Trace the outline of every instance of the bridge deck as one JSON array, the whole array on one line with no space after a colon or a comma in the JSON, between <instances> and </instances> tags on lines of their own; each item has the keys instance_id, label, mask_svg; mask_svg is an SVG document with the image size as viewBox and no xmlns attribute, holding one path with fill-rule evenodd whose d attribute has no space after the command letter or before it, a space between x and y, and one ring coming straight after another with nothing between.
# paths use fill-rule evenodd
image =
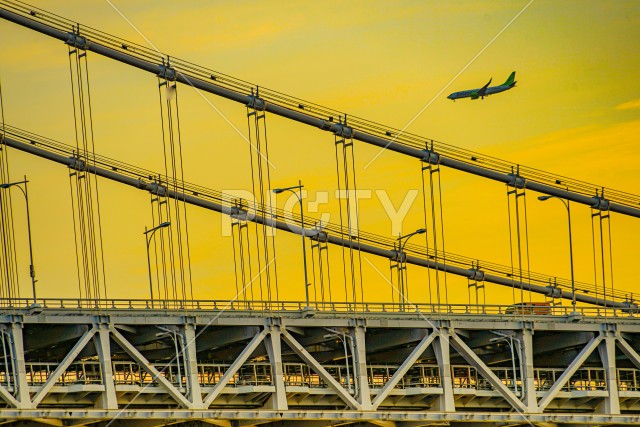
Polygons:
<instances>
[{"instance_id":1,"label":"bridge deck","mask_svg":"<svg viewBox=\"0 0 640 427\"><path fill-rule=\"evenodd\" d=\"M261 310L216 302L193 302L181 308L143 308L150 302L131 301L128 308L86 307L49 299L31 308L4 307L0 315L3 343L3 362L0 366L0 395L5 403L0 415L4 418L58 418L107 420L124 415L128 418L168 418L190 420L206 418L262 424L276 419L355 422L411 420L422 423L441 421L519 422L525 417L540 422L632 423L640 419L640 320L628 313L613 315L614 310L570 315L507 313L505 306L488 313L473 313L473 305L464 313L390 310L392 306L370 305L369 311L349 312L338 310L305 309L296 302L280 304L280 310Z\"/></svg>"}]
</instances>

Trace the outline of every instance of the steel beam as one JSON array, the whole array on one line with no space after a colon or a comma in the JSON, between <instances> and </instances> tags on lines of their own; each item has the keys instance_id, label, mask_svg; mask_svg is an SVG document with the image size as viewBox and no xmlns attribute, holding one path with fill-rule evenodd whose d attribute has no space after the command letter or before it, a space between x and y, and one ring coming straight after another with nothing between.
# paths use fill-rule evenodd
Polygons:
<instances>
[{"instance_id":1,"label":"steel beam","mask_svg":"<svg viewBox=\"0 0 640 427\"><path fill-rule=\"evenodd\" d=\"M316 372L329 387L352 409L358 410L362 409L361 404L355 400L321 364L284 328L282 331L282 338L287 344L312 370ZM347 359L346 363L349 363Z\"/></svg>"},{"instance_id":2,"label":"steel beam","mask_svg":"<svg viewBox=\"0 0 640 427\"><path fill-rule=\"evenodd\" d=\"M502 396L516 411L526 413L528 409L502 382L480 358L466 344L455 332L451 332L451 344L466 361L477 369L477 370L492 386L495 390L499 392Z\"/></svg>"},{"instance_id":3,"label":"steel beam","mask_svg":"<svg viewBox=\"0 0 640 427\"><path fill-rule=\"evenodd\" d=\"M450 361L450 330L448 326L439 326L437 338L433 343L439 370L440 381L443 392L439 397L435 409L440 411L451 412L455 412L455 403L453 391L453 385Z\"/></svg>"},{"instance_id":4,"label":"steel beam","mask_svg":"<svg viewBox=\"0 0 640 427\"><path fill-rule=\"evenodd\" d=\"M354 359L354 379L358 391L357 398L362 410L366 411L373 409L371 402L371 397L369 387L367 368L367 358L365 333L366 327L363 319L354 319L354 324L350 331L353 343Z\"/></svg>"},{"instance_id":5,"label":"steel beam","mask_svg":"<svg viewBox=\"0 0 640 427\"><path fill-rule=\"evenodd\" d=\"M534 359L533 338L533 329L524 325L523 329L518 333L519 337L520 354L521 358L520 363L520 369L522 380L522 384L524 396L524 403L527 408L527 412L533 413L538 411L537 404L537 398L535 388Z\"/></svg>"},{"instance_id":6,"label":"steel beam","mask_svg":"<svg viewBox=\"0 0 640 427\"><path fill-rule=\"evenodd\" d=\"M246 361L253 352L263 340L267 333L264 329L256 334L228 368L220 380L209 393L205 398L203 402L203 407L208 408L229 382L229 381Z\"/></svg>"},{"instance_id":7,"label":"steel beam","mask_svg":"<svg viewBox=\"0 0 640 427\"><path fill-rule=\"evenodd\" d=\"M105 409L117 409L118 405L115 387L112 361L111 356L111 345L108 324L102 323L98 323L98 331L94 336L94 341L100 364L102 375L102 383L104 387L104 391L101 396L96 406Z\"/></svg>"},{"instance_id":8,"label":"steel beam","mask_svg":"<svg viewBox=\"0 0 640 427\"><path fill-rule=\"evenodd\" d=\"M613 331L606 331L604 337L598 347L600 356L605 373L605 378L608 395L604 400L604 404L602 409L605 414L620 414L620 405L617 374L616 363L616 338Z\"/></svg>"},{"instance_id":9,"label":"steel beam","mask_svg":"<svg viewBox=\"0 0 640 427\"><path fill-rule=\"evenodd\" d=\"M19 402L19 408L28 408L32 407L29 390L29 387L26 380L26 372L25 357L23 341L23 328L22 319L20 316L16 316L10 327L11 331L12 343L15 358L14 361L16 372L15 378L16 382L13 387L17 387L15 395Z\"/></svg>"},{"instance_id":10,"label":"steel beam","mask_svg":"<svg viewBox=\"0 0 640 427\"><path fill-rule=\"evenodd\" d=\"M141 368L148 372L157 383L168 392L171 397L175 399L177 403L186 408L193 408L193 404L162 375L134 346L130 344L126 338L115 328L112 326L108 327L115 342L124 350L139 364Z\"/></svg>"},{"instance_id":11,"label":"steel beam","mask_svg":"<svg viewBox=\"0 0 640 427\"><path fill-rule=\"evenodd\" d=\"M183 350L185 357L185 371L186 379L189 390L188 396L192 403L194 408L203 408L203 403L202 394L198 376L198 366L196 346L196 342L195 325L191 323L185 323L181 332L181 337L183 344Z\"/></svg>"},{"instance_id":12,"label":"steel beam","mask_svg":"<svg viewBox=\"0 0 640 427\"><path fill-rule=\"evenodd\" d=\"M422 339L414 349L409 356L395 372L392 376L378 393L372 403L373 409L377 409L384 401L389 394L395 387L407 372L423 354L426 349L433 341L436 336L436 332L433 332Z\"/></svg>"},{"instance_id":13,"label":"steel beam","mask_svg":"<svg viewBox=\"0 0 640 427\"><path fill-rule=\"evenodd\" d=\"M271 375L275 391L272 395L270 401L271 408L277 410L287 410L288 408L284 379L284 371L282 357L281 328L278 320L275 321L269 325L269 333L265 340L265 344L271 365Z\"/></svg>"},{"instance_id":14,"label":"steel beam","mask_svg":"<svg viewBox=\"0 0 640 427\"><path fill-rule=\"evenodd\" d=\"M85 333L64 358L55 370L49 376L47 380L38 391L32 399L32 403L33 407L37 407L42 400L55 384L61 376L84 348L94 335L97 329L95 327L85 332Z\"/></svg>"},{"instance_id":15,"label":"steel beam","mask_svg":"<svg viewBox=\"0 0 640 427\"><path fill-rule=\"evenodd\" d=\"M538 404L538 411L542 413L548 405L555 398L566 383L577 370L586 360L589 355L594 351L603 339L603 335L598 335L590 340L590 342L584 347L573 361L540 400Z\"/></svg>"}]
</instances>

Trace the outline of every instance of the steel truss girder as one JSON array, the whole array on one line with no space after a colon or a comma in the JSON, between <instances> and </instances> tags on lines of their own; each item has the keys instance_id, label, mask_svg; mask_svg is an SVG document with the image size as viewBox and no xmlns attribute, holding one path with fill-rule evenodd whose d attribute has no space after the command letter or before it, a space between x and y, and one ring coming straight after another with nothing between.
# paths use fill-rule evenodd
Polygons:
<instances>
[{"instance_id":1,"label":"steel truss girder","mask_svg":"<svg viewBox=\"0 0 640 427\"><path fill-rule=\"evenodd\" d=\"M266 410L210 410L196 411L183 409L123 410L76 409L29 409L25 410L7 409L0 409L0 417L7 420L33 419L71 420L88 419L133 421L145 419L183 421L208 419L219 420L233 420L244 421L243 425L253 425L273 421L326 420L329 425L331 421L340 421L344 423L359 421L431 422L453 422L468 423L472 422L520 424L538 424L545 423L570 424L574 423L596 425L640 425L640 416L635 414L610 415L604 414L574 414L564 413L542 414L521 414L514 412L483 413L476 416L468 412L421 412L417 413L382 411L342 411L292 410L288 411Z\"/></svg>"},{"instance_id":2,"label":"steel truss girder","mask_svg":"<svg viewBox=\"0 0 640 427\"><path fill-rule=\"evenodd\" d=\"M640 356L631 343L640 338L640 322L630 318L608 319L609 323L600 323L599 319L584 318L580 323L556 319L527 319L523 322L499 321L491 316L480 316L471 321L464 316L448 315L448 320L385 319L369 314L357 319L332 312L330 319L317 312L315 318L295 317L272 317L273 312L255 313L252 318L241 312L196 313L192 316L149 310L143 312L115 310L107 315L89 315L67 310L44 310L39 315L0 316L3 329L12 331L18 342L24 328L38 328L45 331L47 326L85 328L85 333L73 344L41 386L29 385L31 396L28 400L15 398L16 389L0 388L11 408L0 409L0 418L51 418L60 413L47 407L52 401L61 406L73 402L73 393L93 393L96 409L65 408L71 415L80 413L97 420L109 419L119 407L131 419L154 418L170 410L158 409L159 405L182 406L166 418L189 420L216 414L214 419L224 421L245 419L240 414L252 413L264 420L295 420L289 414L298 414L300 420L381 421L409 421L416 422L455 421L518 422L518 413L546 422L577 422L600 423L601 415L609 417L605 423L630 423L640 421L640 405L625 405L625 414L620 414L621 399L640 399L640 392L611 393L601 390L571 395L562 389L572 376L592 356L599 355L608 390L618 381L616 374L615 345L627 358L626 365L640 366ZM213 387L201 387L201 400L178 389L144 355L148 340L139 348L121 333L146 333L150 318L190 337L191 344L207 327L217 328L212 336L223 337L225 329L240 338L244 344L232 363ZM533 403L527 393L514 394L494 373L486 345L486 331L496 329L521 337L521 351L525 356L520 362L524 384L537 367L533 358L534 334L541 334L540 342L545 343L550 333L580 334L591 333L593 337L585 346L578 340L565 340L579 353L547 392L536 392L541 401ZM108 344L111 339L154 379L153 394L135 402L135 409L127 402L139 389L127 389L117 386L118 402L112 399L111 407L98 408L105 400L106 386L87 386L84 390L61 387L56 381L83 351L92 338L106 340L106 344L96 350L99 359L113 350ZM354 354L360 383L360 394L345 389L324 366L331 361L319 362L318 355L327 351L327 345L317 341L317 330L326 327L342 328L358 341ZM256 351L264 342L273 369L272 386L257 389L257 393L266 393L271 399L253 412L248 409L226 410L225 405L238 405L245 393L228 382L257 355L265 354ZM369 389L368 358L376 351L389 351L385 346L374 345L376 337L388 337L394 330L424 337L408 347L411 351L380 388ZM492 385L492 390L479 390L471 395L455 388L446 391L444 374L451 373L451 359L461 357ZM293 397L301 391L285 382L283 355L291 355L290 349L327 387L304 391L311 397L300 400ZM441 383L438 391L398 388L399 383L409 370L424 363L423 357L435 358L449 368L440 367ZM198 381L199 355L204 349L193 346L189 360L194 381ZM309 348L301 344L306 336L313 337L314 343ZM256 335L237 334L238 328L257 331ZM423 405L411 406L414 399L427 399ZM507 418L502 411L511 407L515 411ZM592 413L567 413L573 409L583 412L589 406ZM26 370L18 383L27 385ZM464 408L466 419L459 419L459 408ZM69 399L59 399L60 393L71 393ZM545 412L552 400L554 413ZM434 399L442 404L436 406L427 402ZM364 336L374 349L368 351ZM15 356L24 362L24 352ZM479 403L467 406L473 398ZM346 411L335 411L341 407L349 407ZM467 403L455 403L463 397ZM425 352L432 345L435 352ZM129 398L121 393L130 390ZM489 351L502 352L500 347ZM457 351L449 353L449 346ZM322 410L312 409L317 404Z\"/></svg>"}]
</instances>

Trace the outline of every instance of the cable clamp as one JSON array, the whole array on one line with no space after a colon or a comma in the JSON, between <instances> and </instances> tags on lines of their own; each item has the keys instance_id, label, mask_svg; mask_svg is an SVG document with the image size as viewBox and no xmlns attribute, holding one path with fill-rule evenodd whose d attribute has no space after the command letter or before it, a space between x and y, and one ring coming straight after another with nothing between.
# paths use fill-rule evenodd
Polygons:
<instances>
[{"instance_id":1,"label":"cable clamp","mask_svg":"<svg viewBox=\"0 0 640 427\"><path fill-rule=\"evenodd\" d=\"M421 161L424 162L435 165L440 163L440 155L437 153L433 151L429 150L421 150L425 153Z\"/></svg>"},{"instance_id":2,"label":"cable clamp","mask_svg":"<svg viewBox=\"0 0 640 427\"><path fill-rule=\"evenodd\" d=\"M86 50L89 46L89 42L86 38L74 33L67 33L67 40L64 42L68 45L73 46L78 49Z\"/></svg>"},{"instance_id":3,"label":"cable clamp","mask_svg":"<svg viewBox=\"0 0 640 427\"><path fill-rule=\"evenodd\" d=\"M159 65L160 69L160 71L157 75L157 76L166 80L172 81L176 81L176 76L177 74L175 69L163 64Z\"/></svg>"},{"instance_id":4,"label":"cable clamp","mask_svg":"<svg viewBox=\"0 0 640 427\"><path fill-rule=\"evenodd\" d=\"M309 237L312 240L320 242L325 243L328 241L328 234L324 231L316 229L317 230L311 230L305 231L305 235Z\"/></svg>"},{"instance_id":5,"label":"cable clamp","mask_svg":"<svg viewBox=\"0 0 640 427\"><path fill-rule=\"evenodd\" d=\"M75 157L71 157L67 160L69 160L68 167L79 171L84 171L85 169L85 162Z\"/></svg>"},{"instance_id":6,"label":"cable clamp","mask_svg":"<svg viewBox=\"0 0 640 427\"><path fill-rule=\"evenodd\" d=\"M470 274L468 278L477 281L475 282L484 281L485 277L485 275L484 271L477 269L472 269L468 270Z\"/></svg>"},{"instance_id":7,"label":"cable clamp","mask_svg":"<svg viewBox=\"0 0 640 427\"><path fill-rule=\"evenodd\" d=\"M562 297L562 290L555 286L549 286L547 287L548 291L547 296L554 298L558 298Z\"/></svg>"},{"instance_id":8,"label":"cable clamp","mask_svg":"<svg viewBox=\"0 0 640 427\"><path fill-rule=\"evenodd\" d=\"M246 105L251 108L255 109L253 110L264 111L265 109L265 102L263 99L253 95L249 95L249 100Z\"/></svg>"},{"instance_id":9,"label":"cable clamp","mask_svg":"<svg viewBox=\"0 0 640 427\"><path fill-rule=\"evenodd\" d=\"M517 174L512 173L507 175L511 178L507 184L509 186L516 188L521 189L525 188L525 182L526 182L525 178Z\"/></svg>"},{"instance_id":10,"label":"cable clamp","mask_svg":"<svg viewBox=\"0 0 640 427\"><path fill-rule=\"evenodd\" d=\"M155 195L167 197L167 188L163 186L156 182L152 182L154 183L149 184L148 189L149 187L149 192Z\"/></svg>"},{"instance_id":11,"label":"cable clamp","mask_svg":"<svg viewBox=\"0 0 640 427\"><path fill-rule=\"evenodd\" d=\"M351 127L341 124L334 124L332 128L333 128L333 133L338 136L345 138L352 138L353 136L353 130Z\"/></svg>"},{"instance_id":12,"label":"cable clamp","mask_svg":"<svg viewBox=\"0 0 640 427\"><path fill-rule=\"evenodd\" d=\"M608 211L610 208L610 202L606 199L600 196L596 196L591 199L595 202L591 205L591 208L597 209L601 211Z\"/></svg>"},{"instance_id":13,"label":"cable clamp","mask_svg":"<svg viewBox=\"0 0 640 427\"><path fill-rule=\"evenodd\" d=\"M244 209L242 209L236 206L232 206L230 209L230 217L237 220L246 221L247 219L248 211Z\"/></svg>"},{"instance_id":14,"label":"cable clamp","mask_svg":"<svg viewBox=\"0 0 640 427\"><path fill-rule=\"evenodd\" d=\"M392 256L389 258L393 261L400 262L402 263L406 262L407 256L405 252L394 249L394 250L390 251L392 252Z\"/></svg>"}]
</instances>

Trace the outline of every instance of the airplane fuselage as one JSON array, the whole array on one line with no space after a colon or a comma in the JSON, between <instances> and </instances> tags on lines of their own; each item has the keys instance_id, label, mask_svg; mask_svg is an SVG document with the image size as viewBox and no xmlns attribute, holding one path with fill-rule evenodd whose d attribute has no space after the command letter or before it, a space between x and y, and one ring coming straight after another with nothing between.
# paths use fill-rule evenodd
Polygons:
<instances>
[{"instance_id":1,"label":"airplane fuselage","mask_svg":"<svg viewBox=\"0 0 640 427\"><path fill-rule=\"evenodd\" d=\"M466 98L468 97L472 99L484 98L486 96L506 91L514 87L516 83L515 78L516 71L513 71L510 75L508 79L501 85L490 87L489 86L492 80L491 78L488 83L481 88L474 89L455 92L449 95L447 98L455 101L457 99Z\"/></svg>"},{"instance_id":2,"label":"airplane fuselage","mask_svg":"<svg viewBox=\"0 0 640 427\"><path fill-rule=\"evenodd\" d=\"M446 98L454 100L463 98L472 97L480 91L480 88L476 89L468 90L463 91L455 92L450 95ZM484 96L487 96L492 94L499 93L510 89L514 86L508 85L498 85L500 86L488 87ZM475 96L477 97L473 99L475 99L479 96Z\"/></svg>"}]
</instances>

